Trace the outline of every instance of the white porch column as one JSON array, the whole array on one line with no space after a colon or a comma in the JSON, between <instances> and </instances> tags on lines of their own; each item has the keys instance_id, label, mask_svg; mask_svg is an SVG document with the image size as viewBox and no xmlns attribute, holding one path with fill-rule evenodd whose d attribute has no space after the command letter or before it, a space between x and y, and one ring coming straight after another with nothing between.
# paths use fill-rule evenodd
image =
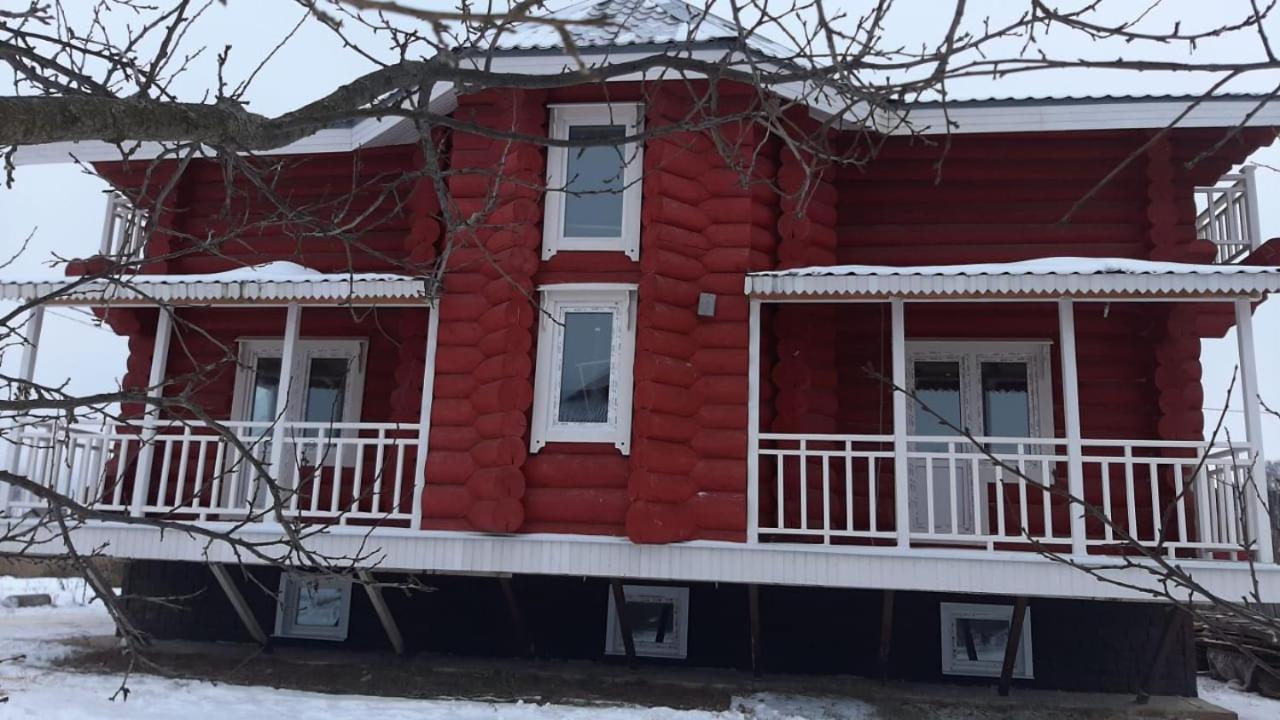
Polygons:
<instances>
[{"instance_id":1,"label":"white porch column","mask_svg":"<svg viewBox=\"0 0 1280 720\"><path fill-rule=\"evenodd\" d=\"M276 402L273 417L272 439L269 464L271 477L278 484L282 482L282 474L284 459L284 446L286 437L287 411L293 381L292 374L300 332L300 321L301 305L292 302L287 307Z\"/></svg>"},{"instance_id":2,"label":"white porch column","mask_svg":"<svg viewBox=\"0 0 1280 720\"><path fill-rule=\"evenodd\" d=\"M420 410L418 444L414 473L414 489L411 527L421 530L422 514L422 499L426 482L426 470L434 389L435 368L438 343L439 315L439 299L431 303L429 309Z\"/></svg>"},{"instance_id":3,"label":"white porch column","mask_svg":"<svg viewBox=\"0 0 1280 720\"><path fill-rule=\"evenodd\" d=\"M1083 503L1085 499L1082 453L1082 440L1080 415L1076 345L1075 338L1074 306L1072 298L1060 298L1058 304L1064 414L1066 426L1068 469L1068 492L1077 502L1072 503L1069 512L1072 551L1073 555L1087 555L1085 515Z\"/></svg>"},{"instance_id":4,"label":"white porch column","mask_svg":"<svg viewBox=\"0 0 1280 720\"><path fill-rule=\"evenodd\" d=\"M1259 563L1271 563L1275 561L1271 532L1271 522L1268 507L1268 490L1266 477L1265 458L1258 387L1251 304L1249 299L1242 298L1234 300L1240 370L1241 390L1245 420L1246 437L1250 450L1251 465L1250 472L1255 486L1245 490L1250 514L1250 526L1254 528L1253 537L1258 542L1257 559Z\"/></svg>"},{"instance_id":5,"label":"white porch column","mask_svg":"<svg viewBox=\"0 0 1280 720\"><path fill-rule=\"evenodd\" d=\"M159 418L160 409L157 404L149 403L144 410L142 431L131 499L131 515L142 516L147 497L156 441L158 434L157 422ZM148 381L148 397L158 401L162 396L172 332L172 309L162 305L158 309L156 332Z\"/></svg>"},{"instance_id":6,"label":"white porch column","mask_svg":"<svg viewBox=\"0 0 1280 720\"><path fill-rule=\"evenodd\" d=\"M23 345L20 357L17 378L20 384L15 388L14 399L19 399L30 394L26 385L33 381L35 365L37 358L42 331L45 312L45 306L41 304L32 308L22 334ZM15 435L6 442L2 442L5 460L3 467L13 474L18 474L21 457L21 448L20 439ZM0 512L4 512L7 508L12 488L5 484L0 490ZM15 416L11 424L7 419L0 421L15 428L18 424Z\"/></svg>"},{"instance_id":7,"label":"white porch column","mask_svg":"<svg viewBox=\"0 0 1280 720\"><path fill-rule=\"evenodd\" d=\"M1262 242L1261 229L1259 214L1259 202L1257 190L1256 171L1257 167L1253 165L1246 165L1243 169L1245 180L1246 220L1248 237L1244 240L1249 248L1249 252L1256 250Z\"/></svg>"},{"instance_id":8,"label":"white porch column","mask_svg":"<svg viewBox=\"0 0 1280 720\"><path fill-rule=\"evenodd\" d=\"M891 314L892 381L895 386L892 397L895 505L895 523L898 547L903 549L910 548L910 508L908 504L909 492L907 425L908 398L905 393L907 382L905 334L905 314L904 301L899 297L890 300Z\"/></svg>"},{"instance_id":9,"label":"white porch column","mask_svg":"<svg viewBox=\"0 0 1280 720\"><path fill-rule=\"evenodd\" d=\"M759 447L760 399L761 307L762 301L753 298L749 301L748 380L748 396L747 400L748 420L747 494L746 498L748 515L747 522L747 543L755 543L759 542Z\"/></svg>"}]
</instances>

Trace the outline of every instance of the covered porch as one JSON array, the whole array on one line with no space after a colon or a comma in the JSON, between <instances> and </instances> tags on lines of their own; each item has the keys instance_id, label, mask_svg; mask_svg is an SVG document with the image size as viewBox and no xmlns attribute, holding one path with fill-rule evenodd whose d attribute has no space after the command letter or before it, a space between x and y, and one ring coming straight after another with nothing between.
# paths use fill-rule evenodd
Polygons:
<instances>
[{"instance_id":1,"label":"covered porch","mask_svg":"<svg viewBox=\"0 0 1280 720\"><path fill-rule=\"evenodd\" d=\"M1152 553L1172 558L1274 562L1266 497L1251 311L1253 304L1280 287L1280 268L1238 265L1191 265L1115 259L1053 258L1019 263L921 267L838 266L755 273L745 281L750 301L750 360L748 542L890 547L909 552L1037 552L1074 557ZM1245 433L1237 438L1200 415L1199 328L1207 320L1237 329ZM1110 382L1122 352L1129 366L1124 384ZM1088 352L1080 353L1081 321ZM1103 324L1111 335L1088 335Z\"/></svg>"},{"instance_id":2,"label":"covered porch","mask_svg":"<svg viewBox=\"0 0 1280 720\"><path fill-rule=\"evenodd\" d=\"M202 275L137 276L121 279L31 278L0 282L0 298L32 303L23 333L17 387L34 380L46 309L71 306L88 308L131 340L125 388L145 393L148 400L71 414L36 412L6 418L1 467L100 512L201 521L275 524L295 520L337 525L420 526L431 401L432 362L438 324L425 280L384 273L324 274L284 262ZM41 515L50 504L28 489L0 483L0 517L16 519ZM193 407L161 406L181 395ZM392 382L411 372L402 390Z\"/></svg>"}]
</instances>

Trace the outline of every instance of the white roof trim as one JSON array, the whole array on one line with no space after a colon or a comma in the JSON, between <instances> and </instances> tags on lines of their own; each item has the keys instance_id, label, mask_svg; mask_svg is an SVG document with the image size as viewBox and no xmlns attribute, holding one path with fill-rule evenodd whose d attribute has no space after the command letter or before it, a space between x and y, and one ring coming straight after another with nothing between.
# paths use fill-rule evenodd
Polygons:
<instances>
[{"instance_id":1,"label":"white roof trim","mask_svg":"<svg viewBox=\"0 0 1280 720\"><path fill-rule=\"evenodd\" d=\"M48 302L59 305L152 305L157 303L196 304L266 304L290 302L365 305L380 301L384 304L411 305L427 304L429 300L425 279L387 273L321 273L290 262L275 262L208 274L136 275L125 279L127 287L117 282L93 280ZM63 290L77 278L46 274L42 276L0 278L0 300L33 301Z\"/></svg>"},{"instance_id":2,"label":"white roof trim","mask_svg":"<svg viewBox=\"0 0 1280 720\"><path fill-rule=\"evenodd\" d=\"M1187 99L1119 101L1109 100L1083 101L1067 98L1021 103L996 102L952 103L946 109L933 105L915 107L907 106L902 114L885 112L877 128L892 135L1000 133L1164 128L1175 123L1179 128L1255 126L1280 126L1280 102L1267 102L1259 111L1260 98L1204 98L1184 117L1177 119L1196 101Z\"/></svg>"},{"instance_id":3,"label":"white roof trim","mask_svg":"<svg viewBox=\"0 0 1280 720\"><path fill-rule=\"evenodd\" d=\"M1179 296L1256 296L1280 290L1280 267L1239 265L1203 265L1109 258L1069 258L1063 257L1008 263L905 267L850 265L751 273L746 277L745 292L752 296L810 298L910 297L953 298L1005 296Z\"/></svg>"}]
</instances>

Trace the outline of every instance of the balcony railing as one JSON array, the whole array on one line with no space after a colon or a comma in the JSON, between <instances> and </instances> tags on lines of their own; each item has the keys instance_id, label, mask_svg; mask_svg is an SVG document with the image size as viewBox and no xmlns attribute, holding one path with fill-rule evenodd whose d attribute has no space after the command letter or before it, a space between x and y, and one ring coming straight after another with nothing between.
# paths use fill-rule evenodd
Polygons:
<instances>
[{"instance_id":1,"label":"balcony railing","mask_svg":"<svg viewBox=\"0 0 1280 720\"><path fill-rule=\"evenodd\" d=\"M144 251L145 232L147 221L147 213L134 207L124 196L113 192L108 197L99 254L123 262L141 257Z\"/></svg>"},{"instance_id":2,"label":"balcony railing","mask_svg":"<svg viewBox=\"0 0 1280 720\"><path fill-rule=\"evenodd\" d=\"M1258 206L1254 166L1246 166L1241 173L1223 176L1215 186L1195 188L1197 214L1196 223L1197 235L1214 243L1217 249L1215 263L1233 263L1246 256L1261 244L1261 233L1258 215Z\"/></svg>"},{"instance_id":3,"label":"balcony railing","mask_svg":"<svg viewBox=\"0 0 1280 720\"><path fill-rule=\"evenodd\" d=\"M96 510L207 521L224 520L273 522L286 519L342 524L380 524L410 526L416 522L421 486L416 468L420 428L417 424L284 422L278 433L271 423L225 422L226 433L201 423L169 421L147 424L96 426L50 421L14 429L7 465L15 473ZM30 492L0 483L0 511L11 517L43 513L48 504ZM272 444L276 436L284 439L274 495L264 477L272 477Z\"/></svg>"},{"instance_id":4,"label":"balcony railing","mask_svg":"<svg viewBox=\"0 0 1280 720\"><path fill-rule=\"evenodd\" d=\"M1003 467L966 437L907 437L905 488L897 487L893 436L760 433L756 522L751 534L759 540L832 544L896 544L917 547L951 546L991 550L1044 549L1069 553L1073 546L1071 514L1083 510L1068 494L1068 442L1057 438L975 438L1007 467ZM1146 440L1084 440L1081 452L1084 498L1095 510L1084 515L1085 547L1092 553L1121 552L1136 545L1177 557L1232 557L1242 552L1251 533L1247 500L1249 457L1248 445ZM901 515L898 503L904 497L908 508Z\"/></svg>"}]
</instances>

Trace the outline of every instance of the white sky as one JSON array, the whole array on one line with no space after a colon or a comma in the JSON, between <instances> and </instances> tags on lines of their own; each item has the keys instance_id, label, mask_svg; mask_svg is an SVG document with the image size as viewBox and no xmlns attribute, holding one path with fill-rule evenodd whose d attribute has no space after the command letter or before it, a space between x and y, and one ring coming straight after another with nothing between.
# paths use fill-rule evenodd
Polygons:
<instances>
[{"instance_id":1,"label":"white sky","mask_svg":"<svg viewBox=\"0 0 1280 720\"><path fill-rule=\"evenodd\" d=\"M99 246L105 184L69 165L19 168L13 189L0 188L0 254L7 257L31 234L29 249L3 275L39 269L55 255L66 258L90 256ZM269 52L300 18L303 11L291 0L228 0L225 6L215 2L187 41L194 47L206 43L210 48L176 87L184 96L198 100L215 81L214 54L228 43L234 47L225 74L235 83ZM313 22L306 25L260 73L248 95L251 110L268 114L284 111L318 97L371 68L368 62L342 47L331 32ZM74 311L57 310L47 319L36 379L46 383L67 382L72 392L114 388L123 369L125 343L109 331L94 327ZM1013 76L999 80L973 79L952 85L951 96L1165 93L1195 93L1207 90L1213 78L1186 74L1064 71ZM1255 36L1240 35L1202 42L1191 57L1185 47L1137 48L1128 45L1094 43L1059 31L1044 46L1064 57L1242 61L1262 58ZM1168 0L1147 19L1149 29L1165 30L1177 19L1185 30L1245 16L1249 0ZM893 40L909 44L927 40L948 23L951 4L930 0L899 0L889 23ZM1280 299L1264 304L1255 317L1263 397L1280 406ZM1236 359L1234 333L1223 340L1206 342L1204 354L1206 406L1219 409ZM1259 174L1263 237L1280 236L1280 174L1263 169ZM969 4L974 23L990 12L998 18L1025 9L1026 2L989 0ZM1229 89L1239 91L1270 91L1280 83L1280 74L1259 73L1234 82ZM1280 456L1280 419L1265 418L1269 456ZM1280 168L1280 145L1256 153L1253 161ZM1142 3L1113 0L1109 6L1131 12ZM365 49L385 55L385 42L372 39ZM0 360L10 372L17 355L12 352ZM845 3L853 12L868 5L864 0ZM1280 17L1268 24L1280 31ZM1243 437L1237 421L1232 434Z\"/></svg>"}]
</instances>

